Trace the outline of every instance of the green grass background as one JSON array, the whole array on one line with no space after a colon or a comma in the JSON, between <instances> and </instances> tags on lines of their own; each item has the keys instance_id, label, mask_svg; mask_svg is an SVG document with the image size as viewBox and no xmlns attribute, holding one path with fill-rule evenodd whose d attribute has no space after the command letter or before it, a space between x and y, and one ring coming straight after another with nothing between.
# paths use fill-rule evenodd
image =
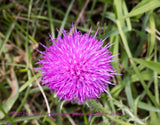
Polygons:
<instances>
[{"instance_id":1,"label":"green grass background","mask_svg":"<svg viewBox=\"0 0 160 125\"><path fill-rule=\"evenodd\" d=\"M43 0L14 0L16 1L1 0L0 3L0 124L25 125L50 125L95 125L93 124L105 125L160 125L160 99L159 95L160 89L160 76L158 75L160 72L160 16L160 0ZM92 34L94 34L99 27L97 39L102 39L109 37L105 42L115 43L110 49L113 53L113 55L118 53L120 54L113 59L115 60L112 64L120 75L117 75L112 81L116 83L116 86L109 86L108 90L111 94L113 98L112 99L105 93L102 94L100 99L96 99L92 101L88 101L83 104L79 105L73 102L60 101L59 103L57 98L54 98L54 94L45 86L37 86L38 78L42 75L34 70L34 68L39 67L34 63L38 61L39 55L36 49L44 50L44 48L38 45L41 41L46 47L50 45L48 33L51 33L52 37L57 37L56 28L60 29L61 33L63 28L70 30L72 23L77 25L77 29L82 31L84 33L89 31L92 25ZM46 115L32 115L16 116L16 114L10 114L13 112L48 112L49 110L53 113L97 113L107 113L107 115L83 115L79 116L67 115L50 116ZM48 106L44 98L46 95L48 102ZM122 113L122 115L113 115L113 113Z\"/></svg>"}]
</instances>

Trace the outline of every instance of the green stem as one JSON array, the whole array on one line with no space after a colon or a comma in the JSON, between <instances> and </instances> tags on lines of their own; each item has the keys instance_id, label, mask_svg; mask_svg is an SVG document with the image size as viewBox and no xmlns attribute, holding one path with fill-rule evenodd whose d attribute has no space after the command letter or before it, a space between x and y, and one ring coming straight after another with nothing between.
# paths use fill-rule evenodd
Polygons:
<instances>
[{"instance_id":1,"label":"green stem","mask_svg":"<svg viewBox=\"0 0 160 125\"><path fill-rule=\"evenodd\" d=\"M155 98L150 91L147 86L143 79L143 77L141 77L141 75L133 60L131 59L133 58L128 45L127 40L122 30L121 25L119 20L117 20L117 26L120 33L120 35L122 39L122 41L123 43L128 56L131 64L132 65L135 72L136 72L137 76L139 79L143 87L147 94L155 105L158 107L159 106L157 102L156 103Z\"/></svg>"},{"instance_id":2,"label":"green stem","mask_svg":"<svg viewBox=\"0 0 160 125\"><path fill-rule=\"evenodd\" d=\"M94 100L93 99L92 104L93 108L98 109L98 111L100 111L102 113L107 113L107 114L108 115L103 115L107 118L108 118L113 121L119 124L124 125L132 125L129 123L127 123L117 118L110 115L110 113L108 113L105 111L103 107L102 107Z\"/></svg>"}]
</instances>

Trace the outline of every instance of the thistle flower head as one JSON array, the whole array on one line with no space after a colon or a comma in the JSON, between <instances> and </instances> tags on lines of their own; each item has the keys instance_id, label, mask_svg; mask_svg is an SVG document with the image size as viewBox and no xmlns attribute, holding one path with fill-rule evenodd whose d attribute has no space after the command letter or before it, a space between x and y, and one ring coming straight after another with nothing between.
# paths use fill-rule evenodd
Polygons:
<instances>
[{"instance_id":1,"label":"thistle flower head","mask_svg":"<svg viewBox=\"0 0 160 125\"><path fill-rule=\"evenodd\" d=\"M114 84L110 82L110 78L117 74L113 67L110 65L111 60L115 55L111 56L111 51L109 51L109 47L112 46L108 44L104 47L102 47L104 40L97 40L96 37L97 31L94 36L91 36L90 33L82 34L79 30L78 32L75 26L73 26L69 33L63 29L63 39L59 36L56 40L51 37L52 45L48 47L41 45L46 48L47 51L41 52L41 58L38 63L42 64L37 70L42 73L42 83L48 86L51 90L57 94L60 100L76 101L78 103L83 103L87 99L100 98L100 96L103 92L107 92L110 95L107 91L108 84Z\"/></svg>"}]
</instances>

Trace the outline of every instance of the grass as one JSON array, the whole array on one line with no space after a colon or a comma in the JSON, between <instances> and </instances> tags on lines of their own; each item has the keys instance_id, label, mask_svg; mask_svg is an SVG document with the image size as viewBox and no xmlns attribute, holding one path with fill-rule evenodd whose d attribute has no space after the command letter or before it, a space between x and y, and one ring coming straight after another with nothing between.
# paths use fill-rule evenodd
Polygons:
<instances>
[{"instance_id":1,"label":"grass","mask_svg":"<svg viewBox=\"0 0 160 125\"><path fill-rule=\"evenodd\" d=\"M103 125L158 125L160 122L160 84L159 76L160 72L160 22L160 4L159 0L107 0L109 1L101 0L78 0L62 1L64 0L28 1L20 0L15 3L14 1L6 2L7 1L0 2L0 55L0 124L9 124L16 125L20 124L27 125L31 124L40 125L49 125L47 124L56 125L92 125L96 124ZM35 49L45 50L39 44L39 42L47 46L51 45L48 34L49 32L53 38L59 35L56 31L56 28L59 29L61 36L63 28L68 29L75 23L77 24L77 29L82 31L84 33L89 31L92 25L92 29L91 33L94 34L97 30L99 28L97 39L102 39L109 37L104 43L115 43L110 49L113 55L119 54L113 58L115 60L112 64L120 75L117 75L112 81L116 83L116 86L110 86L106 89L112 94L112 99L105 93L102 94L100 99L96 99L92 101L87 101L83 104L79 105L73 102L62 101L58 102L58 98L54 98L55 94L50 91L46 86L39 84L39 79L41 74L36 72L34 68L39 66L34 64L38 61L39 54ZM50 113L71 113L68 115L32 115L16 115L15 112L20 113L28 112L29 113L41 112ZM106 113L106 115L96 115L92 113ZM74 115L75 111L77 113L83 113L84 115ZM120 115L115 113L123 113ZM86 113L91 113L87 115Z\"/></svg>"}]
</instances>

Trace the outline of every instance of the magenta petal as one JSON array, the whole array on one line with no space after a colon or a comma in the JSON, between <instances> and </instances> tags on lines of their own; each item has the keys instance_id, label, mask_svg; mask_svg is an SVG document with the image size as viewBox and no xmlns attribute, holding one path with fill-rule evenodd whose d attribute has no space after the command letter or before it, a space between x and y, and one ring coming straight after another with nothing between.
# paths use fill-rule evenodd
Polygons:
<instances>
[{"instance_id":1,"label":"magenta petal","mask_svg":"<svg viewBox=\"0 0 160 125\"><path fill-rule=\"evenodd\" d=\"M111 52L109 49L110 45L109 44L104 47L102 47L104 40L97 40L96 37L98 29L94 36L90 36L90 32L83 34L79 31L73 26L69 34L66 30L63 30L63 37L58 37L57 39L53 39L50 35L52 42L53 40L53 45L47 47L41 44L47 50L43 52L39 51L42 59L37 62L43 65L36 70L42 73L42 83L48 86L52 91L56 93L60 100L63 99L63 100L74 101L78 103L83 103L87 99L100 98L101 93L105 92L111 96L106 89L108 86L108 84L115 85L110 82L110 78L117 74L113 67L112 67L110 63L114 55L111 56Z\"/></svg>"}]
</instances>

